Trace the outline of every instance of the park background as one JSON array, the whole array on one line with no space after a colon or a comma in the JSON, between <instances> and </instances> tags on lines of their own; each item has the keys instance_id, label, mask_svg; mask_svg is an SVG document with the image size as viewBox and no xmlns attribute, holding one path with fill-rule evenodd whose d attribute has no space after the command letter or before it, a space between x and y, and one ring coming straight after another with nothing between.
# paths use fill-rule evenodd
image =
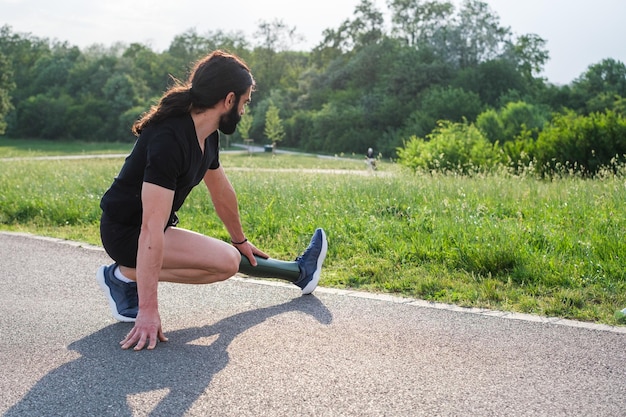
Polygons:
<instances>
[{"instance_id":1,"label":"park background","mask_svg":"<svg viewBox=\"0 0 626 417\"><path fill-rule=\"evenodd\" d=\"M55 142L63 149L75 149L66 143L101 143L100 149L128 150L134 140L129 127L176 80L184 80L192 62L214 49L224 49L240 55L251 66L258 88L237 134L224 138L223 147L249 139L260 145L276 143L278 148L362 160L367 147L374 147L379 159L380 175L343 181L311 179L293 185L293 173L269 173L263 188L282 190L299 204L294 207L284 200L243 201L263 211L245 213L256 237L283 255L288 249L275 243L277 236L294 243L320 219L326 219L335 239L327 284L396 292L428 299L615 323L624 319L615 311L626 305L624 269L624 157L626 153L626 65L610 56L593 63L569 84L553 84L541 75L551 56L544 39L536 33L518 34L503 24L487 3L471 0L460 3L389 0L386 10L364 0L337 26L324 29L321 42L306 51L298 49L298 29L279 19L260 21L251 40L240 31L190 29L174 37L168 47L160 51L142 43L75 46L66 41L14 31L8 24L0 29L0 123L5 157L31 155ZM1 221L4 228L78 227L87 240L97 219L97 198L115 174L115 166L105 162L56 166L54 162L3 161ZM224 160L237 169L261 164L258 169L284 169L294 160L246 155L247 159ZM260 187L233 173L243 195L252 194ZM312 210L316 214L295 227L292 213ZM202 231L224 234L207 222L197 225ZM91 196L71 206L74 194ZM207 212L203 202L196 202L198 213ZM318 170L318 162L297 161ZM314 208L302 203L315 199Z\"/></svg>"}]
</instances>

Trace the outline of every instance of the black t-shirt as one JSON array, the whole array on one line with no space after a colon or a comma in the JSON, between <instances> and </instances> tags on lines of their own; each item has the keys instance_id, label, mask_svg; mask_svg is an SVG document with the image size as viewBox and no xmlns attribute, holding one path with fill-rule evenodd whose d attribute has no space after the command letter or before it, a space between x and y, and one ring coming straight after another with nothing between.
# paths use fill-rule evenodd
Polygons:
<instances>
[{"instance_id":1,"label":"black t-shirt","mask_svg":"<svg viewBox=\"0 0 626 417\"><path fill-rule=\"evenodd\" d=\"M171 213L171 222L175 217L175 213L181 206L191 191L203 178L208 169L217 169L219 165L219 132L215 132L205 139L204 154L199 145L193 121L189 113L182 116L168 119L158 124L147 127L141 133L118 175L109 189L102 198L100 206L107 217L117 222L130 225L141 225L142 213L141 190L144 182L155 184L171 190L175 192Z\"/></svg>"}]
</instances>

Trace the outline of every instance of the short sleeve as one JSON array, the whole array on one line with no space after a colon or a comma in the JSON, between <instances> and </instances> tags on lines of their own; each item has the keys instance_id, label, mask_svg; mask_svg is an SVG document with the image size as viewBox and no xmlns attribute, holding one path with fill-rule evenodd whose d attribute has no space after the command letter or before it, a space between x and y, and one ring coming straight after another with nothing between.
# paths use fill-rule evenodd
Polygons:
<instances>
[{"instance_id":1,"label":"short sleeve","mask_svg":"<svg viewBox=\"0 0 626 417\"><path fill-rule=\"evenodd\" d=\"M183 163L184 159L184 153L180 143L176 138L173 132L165 130L151 138L147 148L147 155L146 166L144 174L144 181L150 183L172 190L176 189L178 176L184 171Z\"/></svg>"},{"instance_id":2,"label":"short sleeve","mask_svg":"<svg viewBox=\"0 0 626 417\"><path fill-rule=\"evenodd\" d=\"M210 159L210 163L208 167L209 170L214 170L220 168L219 154L219 150L220 138L218 132L215 132L211 137L210 135L207 145L207 149L204 151L207 152Z\"/></svg>"}]
</instances>

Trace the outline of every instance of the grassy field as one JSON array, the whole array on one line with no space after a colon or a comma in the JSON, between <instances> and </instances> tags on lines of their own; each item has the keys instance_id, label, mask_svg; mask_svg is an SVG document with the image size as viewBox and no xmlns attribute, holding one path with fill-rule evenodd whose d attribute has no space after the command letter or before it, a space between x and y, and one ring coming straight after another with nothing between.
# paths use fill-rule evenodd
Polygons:
<instances>
[{"instance_id":1,"label":"grassy field","mask_svg":"<svg viewBox=\"0 0 626 417\"><path fill-rule=\"evenodd\" d=\"M321 285L388 293L465 306L484 307L619 325L626 324L626 320L615 312L626 306L626 209L626 185L623 177L608 176L591 181L572 176L549 181L527 176L496 175L467 177L409 173L392 164L379 164L381 170L369 174L362 160L289 155L223 153L222 162L239 195L242 218L248 236L258 246L278 259L292 259L305 248L315 227L323 227L329 236L329 251ZM99 199L121 166L123 157L105 159L47 160L3 159L0 163L0 229L27 232L98 244ZM0 158L89 153L126 153L130 144L41 146L37 143L0 140ZM205 188L197 186L180 212L181 226L227 240L228 236L212 208Z\"/></svg>"},{"instance_id":2,"label":"grassy field","mask_svg":"<svg viewBox=\"0 0 626 417\"><path fill-rule=\"evenodd\" d=\"M102 154L109 154L128 153L132 147L132 143L107 143L75 142L61 142L41 140L13 140L4 138L0 138L0 158L16 158L33 157L61 155Z\"/></svg>"}]
</instances>

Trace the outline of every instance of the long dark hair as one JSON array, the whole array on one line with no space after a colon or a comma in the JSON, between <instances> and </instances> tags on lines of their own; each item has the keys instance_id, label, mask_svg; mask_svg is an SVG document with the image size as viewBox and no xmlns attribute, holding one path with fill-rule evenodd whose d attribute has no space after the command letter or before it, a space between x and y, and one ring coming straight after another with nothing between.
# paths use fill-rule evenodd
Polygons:
<instances>
[{"instance_id":1,"label":"long dark hair","mask_svg":"<svg viewBox=\"0 0 626 417\"><path fill-rule=\"evenodd\" d=\"M198 61L193 68L186 83L174 79L174 85L167 90L161 98L158 104L154 106L133 124L132 130L135 135L139 135L144 128L152 124L157 123L167 118L191 112L201 112L214 106L231 92L235 93L237 105L240 98L250 87L254 87L255 83L250 70L241 58L223 51L217 50Z\"/></svg>"}]
</instances>

